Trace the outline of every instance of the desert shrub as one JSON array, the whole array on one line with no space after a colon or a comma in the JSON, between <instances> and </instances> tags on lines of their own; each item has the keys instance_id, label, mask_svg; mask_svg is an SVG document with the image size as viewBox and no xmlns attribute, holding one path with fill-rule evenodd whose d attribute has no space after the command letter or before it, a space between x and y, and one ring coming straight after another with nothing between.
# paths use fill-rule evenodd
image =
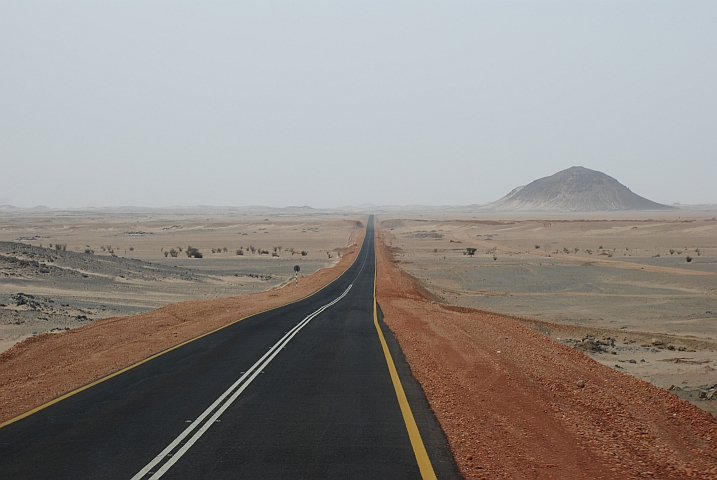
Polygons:
<instances>
[{"instance_id":1,"label":"desert shrub","mask_svg":"<svg viewBox=\"0 0 717 480\"><path fill-rule=\"evenodd\" d=\"M692 261L692 257L689 256L689 254L686 258L687 263L688 262L691 262Z\"/></svg>"},{"instance_id":2,"label":"desert shrub","mask_svg":"<svg viewBox=\"0 0 717 480\"><path fill-rule=\"evenodd\" d=\"M574 248L574 253L577 253L579 250L579 248L577 247Z\"/></svg>"},{"instance_id":3,"label":"desert shrub","mask_svg":"<svg viewBox=\"0 0 717 480\"><path fill-rule=\"evenodd\" d=\"M181 252L182 252L182 247L177 247L178 251Z\"/></svg>"},{"instance_id":4,"label":"desert shrub","mask_svg":"<svg viewBox=\"0 0 717 480\"><path fill-rule=\"evenodd\" d=\"M236 249L236 255L241 256L245 255L244 254L244 251L242 249L238 249L237 251Z\"/></svg>"},{"instance_id":5,"label":"desert shrub","mask_svg":"<svg viewBox=\"0 0 717 480\"><path fill-rule=\"evenodd\" d=\"M173 248L168 252L174 258L178 257L179 251L178 251Z\"/></svg>"},{"instance_id":6,"label":"desert shrub","mask_svg":"<svg viewBox=\"0 0 717 480\"><path fill-rule=\"evenodd\" d=\"M570 252L570 250L565 247L564 246L563 251L564 253L569 254Z\"/></svg>"},{"instance_id":7,"label":"desert shrub","mask_svg":"<svg viewBox=\"0 0 717 480\"><path fill-rule=\"evenodd\" d=\"M586 249L586 252L590 255L592 254L592 250L590 249Z\"/></svg>"},{"instance_id":8,"label":"desert shrub","mask_svg":"<svg viewBox=\"0 0 717 480\"><path fill-rule=\"evenodd\" d=\"M534 249L540 249L540 245L535 244L537 245L533 246L536 248Z\"/></svg>"},{"instance_id":9,"label":"desert shrub","mask_svg":"<svg viewBox=\"0 0 717 480\"><path fill-rule=\"evenodd\" d=\"M203 258L203 254L196 248L189 246L188 246L186 250L186 253L188 257L193 258Z\"/></svg>"},{"instance_id":10,"label":"desert shrub","mask_svg":"<svg viewBox=\"0 0 717 480\"><path fill-rule=\"evenodd\" d=\"M279 255L276 251L271 253L272 257L279 257Z\"/></svg>"},{"instance_id":11,"label":"desert shrub","mask_svg":"<svg viewBox=\"0 0 717 480\"><path fill-rule=\"evenodd\" d=\"M168 257L169 253L168 251L165 251L163 252L165 257Z\"/></svg>"},{"instance_id":12,"label":"desert shrub","mask_svg":"<svg viewBox=\"0 0 717 480\"><path fill-rule=\"evenodd\" d=\"M303 256L309 255L307 254L309 253L303 250L301 252L302 257Z\"/></svg>"},{"instance_id":13,"label":"desert shrub","mask_svg":"<svg viewBox=\"0 0 717 480\"><path fill-rule=\"evenodd\" d=\"M94 250L90 249L91 248L86 248L84 251L85 254L94 254Z\"/></svg>"},{"instance_id":14,"label":"desert shrub","mask_svg":"<svg viewBox=\"0 0 717 480\"><path fill-rule=\"evenodd\" d=\"M679 255L683 254L682 253L682 250L678 250L677 253Z\"/></svg>"},{"instance_id":15,"label":"desert shrub","mask_svg":"<svg viewBox=\"0 0 717 480\"><path fill-rule=\"evenodd\" d=\"M255 253L256 249L254 246L250 245L248 248L252 253L253 254Z\"/></svg>"},{"instance_id":16,"label":"desert shrub","mask_svg":"<svg viewBox=\"0 0 717 480\"><path fill-rule=\"evenodd\" d=\"M55 250L58 251L66 251L67 244L55 244Z\"/></svg>"},{"instance_id":17,"label":"desert shrub","mask_svg":"<svg viewBox=\"0 0 717 480\"><path fill-rule=\"evenodd\" d=\"M497 257L494 253L493 258L493 260L496 261L497 259Z\"/></svg>"},{"instance_id":18,"label":"desert shrub","mask_svg":"<svg viewBox=\"0 0 717 480\"><path fill-rule=\"evenodd\" d=\"M134 247L132 246L130 246L129 249L130 251L134 251Z\"/></svg>"},{"instance_id":19,"label":"desert shrub","mask_svg":"<svg viewBox=\"0 0 717 480\"><path fill-rule=\"evenodd\" d=\"M330 252L326 251L328 252L326 252L329 259L333 258L332 257L332 254L331 256Z\"/></svg>"},{"instance_id":20,"label":"desert shrub","mask_svg":"<svg viewBox=\"0 0 717 480\"><path fill-rule=\"evenodd\" d=\"M669 251L671 255L675 253L675 250L673 249L669 249Z\"/></svg>"},{"instance_id":21,"label":"desert shrub","mask_svg":"<svg viewBox=\"0 0 717 480\"><path fill-rule=\"evenodd\" d=\"M466 254L470 256L474 256L474 255L478 248L468 247L466 249Z\"/></svg>"}]
</instances>

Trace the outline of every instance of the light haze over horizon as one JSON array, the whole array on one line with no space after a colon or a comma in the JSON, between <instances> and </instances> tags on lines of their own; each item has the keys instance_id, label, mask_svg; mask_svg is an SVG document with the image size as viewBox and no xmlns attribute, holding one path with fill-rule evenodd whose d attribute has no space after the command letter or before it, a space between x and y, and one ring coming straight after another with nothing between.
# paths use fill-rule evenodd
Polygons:
<instances>
[{"instance_id":1,"label":"light haze over horizon","mask_svg":"<svg viewBox=\"0 0 717 480\"><path fill-rule=\"evenodd\" d=\"M335 207L368 203L380 205L466 205L493 202L516 187L576 165L609 174L641 196L660 203L717 203L717 2L541 2L136 2L30 2L0 1L0 204L30 207L245 205Z\"/></svg>"}]
</instances>

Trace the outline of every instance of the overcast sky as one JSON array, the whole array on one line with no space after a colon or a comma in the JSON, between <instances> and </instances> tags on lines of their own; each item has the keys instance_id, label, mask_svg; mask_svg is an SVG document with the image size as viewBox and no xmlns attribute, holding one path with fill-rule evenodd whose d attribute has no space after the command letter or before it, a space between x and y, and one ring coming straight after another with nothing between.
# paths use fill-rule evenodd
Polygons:
<instances>
[{"instance_id":1,"label":"overcast sky","mask_svg":"<svg viewBox=\"0 0 717 480\"><path fill-rule=\"evenodd\" d=\"M0 204L60 207L104 206L249 205L330 207L365 203L384 204L462 205L494 201L515 187L575 165L603 171L639 194L662 203L717 203L717 2L595 1L545 2L293 1L289 2L73 1L0 1Z\"/></svg>"}]
</instances>

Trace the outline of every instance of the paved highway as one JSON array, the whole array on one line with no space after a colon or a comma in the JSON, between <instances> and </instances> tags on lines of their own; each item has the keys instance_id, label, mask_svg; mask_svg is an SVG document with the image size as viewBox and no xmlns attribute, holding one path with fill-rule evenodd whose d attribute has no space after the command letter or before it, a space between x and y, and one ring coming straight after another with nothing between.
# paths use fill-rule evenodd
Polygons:
<instances>
[{"instance_id":1,"label":"paved highway","mask_svg":"<svg viewBox=\"0 0 717 480\"><path fill-rule=\"evenodd\" d=\"M310 298L241 320L210 335L198 339L0 428L0 477L11 479L131 479L244 478L248 479L315 478L405 479L460 478L443 434L389 330L383 324L375 304L375 269L373 221L370 217L366 238L356 261L345 274Z\"/></svg>"}]
</instances>

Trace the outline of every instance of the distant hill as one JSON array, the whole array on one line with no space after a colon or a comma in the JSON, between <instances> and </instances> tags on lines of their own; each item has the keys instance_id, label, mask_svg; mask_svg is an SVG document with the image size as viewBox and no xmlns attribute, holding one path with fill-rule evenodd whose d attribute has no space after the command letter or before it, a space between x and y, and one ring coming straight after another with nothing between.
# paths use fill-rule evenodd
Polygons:
<instances>
[{"instance_id":1,"label":"distant hill","mask_svg":"<svg viewBox=\"0 0 717 480\"><path fill-rule=\"evenodd\" d=\"M641 210L671 210L675 208L657 203L635 194L615 179L603 173L577 166L559 172L553 175L536 180L525 186L516 188L504 197L483 207L483 209L505 211L553 211L576 212Z\"/></svg>"}]
</instances>

